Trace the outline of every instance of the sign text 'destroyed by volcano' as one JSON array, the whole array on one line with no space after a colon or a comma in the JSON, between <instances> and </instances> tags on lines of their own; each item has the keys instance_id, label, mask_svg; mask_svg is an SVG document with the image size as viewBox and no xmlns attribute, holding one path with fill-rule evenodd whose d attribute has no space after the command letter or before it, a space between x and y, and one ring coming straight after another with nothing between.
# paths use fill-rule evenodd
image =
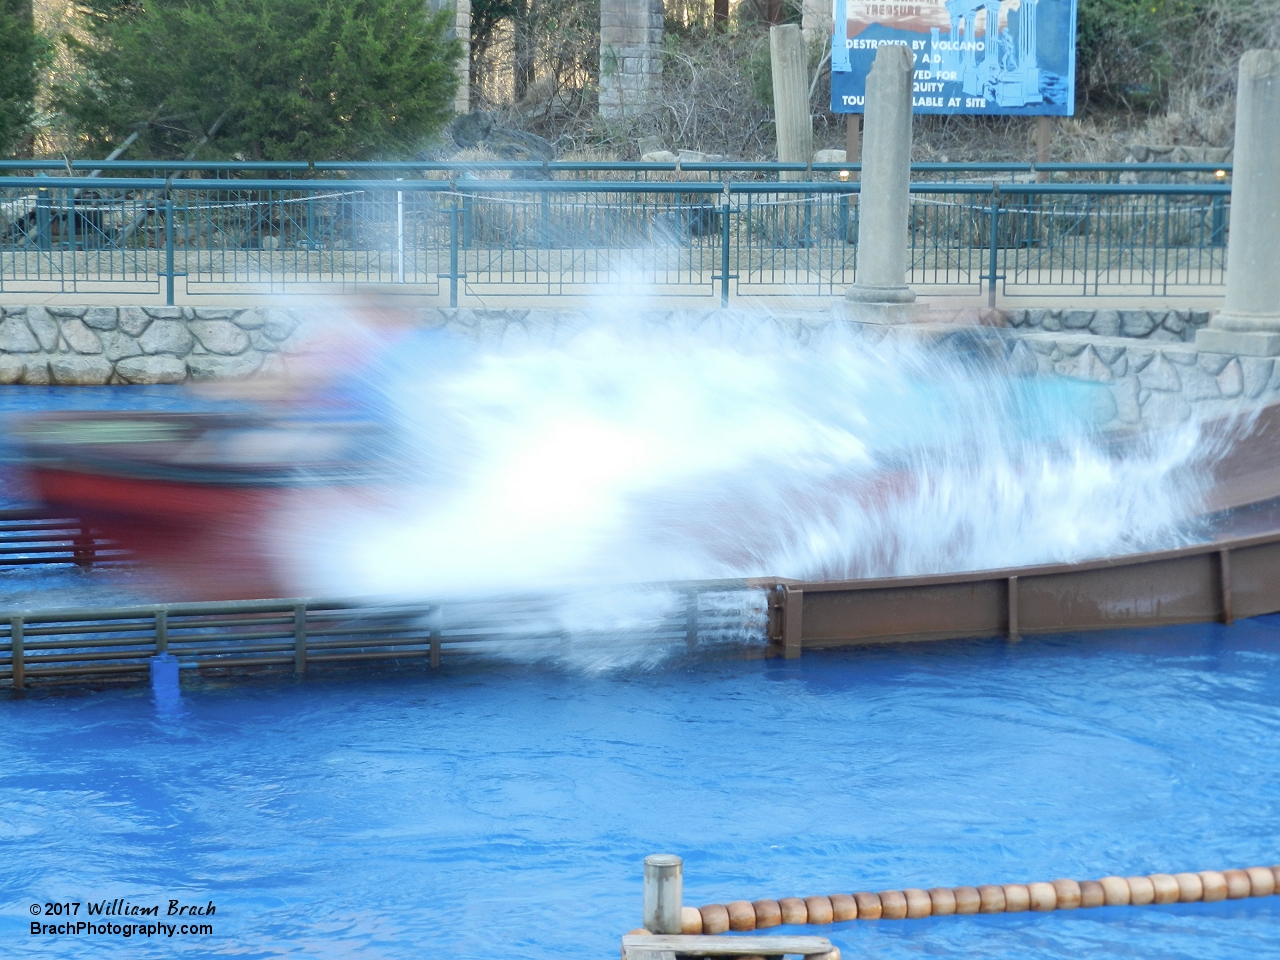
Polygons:
<instances>
[{"instance_id":1,"label":"sign text 'destroyed by volcano'","mask_svg":"<svg viewBox=\"0 0 1280 960\"><path fill-rule=\"evenodd\" d=\"M832 111L863 113L865 81L879 46L898 43L911 50L914 60L913 102L914 112L1023 115L1072 115L1074 95L1076 0L913 0L909 2L880 2L876 0L834 0L834 30L832 52Z\"/></svg>"}]
</instances>

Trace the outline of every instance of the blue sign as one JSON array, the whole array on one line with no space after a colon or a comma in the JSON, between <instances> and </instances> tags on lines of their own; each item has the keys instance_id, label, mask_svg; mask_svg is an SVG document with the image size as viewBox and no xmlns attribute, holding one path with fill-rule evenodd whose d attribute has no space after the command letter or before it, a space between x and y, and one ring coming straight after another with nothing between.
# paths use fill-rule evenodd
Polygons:
<instances>
[{"instance_id":1,"label":"blue sign","mask_svg":"<svg viewBox=\"0 0 1280 960\"><path fill-rule=\"evenodd\" d=\"M834 0L834 30L832 50L832 111L848 113L864 112L865 81L880 45L905 45L914 56L913 107L919 114L1072 115L1074 111L1076 0L914 0L910 2L874 2L870 0Z\"/></svg>"}]
</instances>

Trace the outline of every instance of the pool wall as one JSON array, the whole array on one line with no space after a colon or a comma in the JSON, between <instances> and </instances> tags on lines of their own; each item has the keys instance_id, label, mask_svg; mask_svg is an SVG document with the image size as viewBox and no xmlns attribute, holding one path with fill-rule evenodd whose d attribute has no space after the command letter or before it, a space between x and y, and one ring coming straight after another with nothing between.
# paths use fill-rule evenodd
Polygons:
<instances>
[{"instance_id":1,"label":"pool wall","mask_svg":"<svg viewBox=\"0 0 1280 960\"><path fill-rule=\"evenodd\" d=\"M1167 310L1069 310L1038 308L998 312L985 320L1006 327L1004 342L1012 372L1086 383L1097 387L1093 415L1102 426L1165 425L1225 414L1280 398L1280 373L1272 359L1200 351L1188 340L1209 321L1207 312ZM244 376L279 369L280 355L299 345L310 313L305 308L34 306L0 307L0 384L157 384ZM594 310L416 308L404 312L418 323L480 342L503 342L579 329L600 316ZM781 332L804 345L832 323L844 323L827 310L790 310L768 316ZM726 312L709 307L702 310L643 310L627 313L628 320L699 328L724 322ZM923 326L925 336L944 337L973 328L951 321Z\"/></svg>"},{"instance_id":2,"label":"pool wall","mask_svg":"<svg viewBox=\"0 0 1280 960\"><path fill-rule=\"evenodd\" d=\"M302 319L290 311L271 308L224 308L40 306L9 306L0 308L0 383L85 385L174 383L249 375L272 366L272 359L293 345Z\"/></svg>"}]
</instances>

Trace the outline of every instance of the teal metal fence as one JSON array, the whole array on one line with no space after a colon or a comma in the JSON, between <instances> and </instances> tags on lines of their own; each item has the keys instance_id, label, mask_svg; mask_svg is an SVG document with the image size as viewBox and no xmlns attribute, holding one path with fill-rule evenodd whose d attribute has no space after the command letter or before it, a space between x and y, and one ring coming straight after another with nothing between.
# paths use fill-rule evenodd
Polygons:
<instances>
[{"instance_id":1,"label":"teal metal fence","mask_svg":"<svg viewBox=\"0 0 1280 960\"><path fill-rule=\"evenodd\" d=\"M856 167L700 164L715 170L675 170L675 165L507 164L461 169L416 166L403 177L363 177L374 169L349 165L338 171L316 165L154 165L165 177L46 175L0 177L0 292L163 294L171 304L178 289L190 296L301 292L379 284L457 304L462 297L580 296L632 287L656 294L717 297L833 295L853 281L859 230ZM1056 170L1009 164L919 170L912 186L909 283L958 295L1200 295L1216 293L1224 283L1230 171L1173 165L1122 165L1128 182L1055 181Z\"/></svg>"}]
</instances>

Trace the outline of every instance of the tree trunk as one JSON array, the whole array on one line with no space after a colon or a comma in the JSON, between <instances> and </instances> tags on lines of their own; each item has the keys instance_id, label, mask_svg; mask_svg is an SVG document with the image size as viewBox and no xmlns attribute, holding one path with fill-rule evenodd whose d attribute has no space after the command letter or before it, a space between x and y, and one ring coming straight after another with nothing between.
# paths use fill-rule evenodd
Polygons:
<instances>
[{"instance_id":1,"label":"tree trunk","mask_svg":"<svg viewBox=\"0 0 1280 960\"><path fill-rule=\"evenodd\" d=\"M525 98L535 79L536 41L533 19L532 3L527 2L522 5L522 9L513 19L513 101L518 104Z\"/></svg>"},{"instance_id":2,"label":"tree trunk","mask_svg":"<svg viewBox=\"0 0 1280 960\"><path fill-rule=\"evenodd\" d=\"M19 0L16 11L17 29L32 35L35 33L35 25L33 0ZM14 152L15 158L28 159L34 157L34 131L30 131L19 139Z\"/></svg>"}]
</instances>

